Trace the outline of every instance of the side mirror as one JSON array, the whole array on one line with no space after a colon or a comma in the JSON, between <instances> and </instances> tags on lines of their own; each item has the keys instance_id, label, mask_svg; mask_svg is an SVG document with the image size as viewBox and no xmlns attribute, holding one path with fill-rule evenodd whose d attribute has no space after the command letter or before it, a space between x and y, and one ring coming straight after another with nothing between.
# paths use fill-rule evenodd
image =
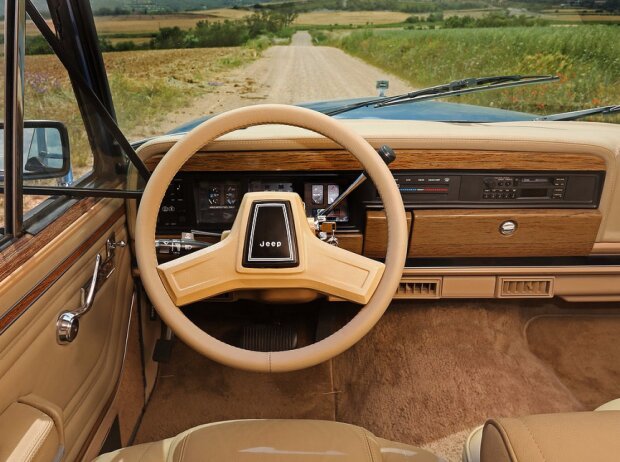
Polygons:
<instances>
[{"instance_id":1,"label":"side mirror","mask_svg":"<svg viewBox=\"0 0 620 462\"><path fill-rule=\"evenodd\" d=\"M71 182L71 167L68 130L63 123L55 121L24 121L23 160L22 169L24 180L51 179L58 179L65 183ZM3 151L4 126L0 123L0 151ZM0 178L4 177L4 155L0 155Z\"/></svg>"}]
</instances>

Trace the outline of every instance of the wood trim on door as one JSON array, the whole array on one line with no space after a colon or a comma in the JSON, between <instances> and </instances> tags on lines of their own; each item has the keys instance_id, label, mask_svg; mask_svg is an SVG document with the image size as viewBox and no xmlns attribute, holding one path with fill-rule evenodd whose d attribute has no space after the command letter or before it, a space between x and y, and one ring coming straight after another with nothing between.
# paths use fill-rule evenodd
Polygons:
<instances>
[{"instance_id":1,"label":"wood trim on door","mask_svg":"<svg viewBox=\"0 0 620 462\"><path fill-rule=\"evenodd\" d=\"M0 315L0 334L4 332L7 328L29 309L32 304L37 300L82 256L119 220L124 216L125 207L119 207L103 224L66 258L49 273L29 292L5 312ZM31 257L46 244L59 234L71 223L86 212L95 204L96 200L89 198L79 202L72 207L61 217L36 236L31 236L21 239L0 255L0 262L2 266L2 273L0 273L0 281ZM6 254L13 258L5 258L5 252L11 250ZM22 239L26 239L23 244L18 244ZM7 265L10 270L5 269L5 260Z\"/></svg>"}]
</instances>

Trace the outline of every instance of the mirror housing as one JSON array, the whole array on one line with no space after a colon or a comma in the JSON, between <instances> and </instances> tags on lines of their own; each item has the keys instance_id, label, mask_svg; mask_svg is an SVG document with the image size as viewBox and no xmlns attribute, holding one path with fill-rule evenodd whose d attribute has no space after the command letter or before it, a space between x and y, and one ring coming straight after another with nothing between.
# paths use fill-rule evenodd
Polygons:
<instances>
[{"instance_id":1,"label":"mirror housing","mask_svg":"<svg viewBox=\"0 0 620 462\"><path fill-rule=\"evenodd\" d=\"M57 121L38 120L24 122L23 158L22 169L24 180L59 179L59 182L67 183L71 182L71 164L68 131L64 124ZM0 144L0 179L4 177L4 157L3 153L4 145L3 140ZM4 125L0 122L0 136L4 139Z\"/></svg>"}]
</instances>

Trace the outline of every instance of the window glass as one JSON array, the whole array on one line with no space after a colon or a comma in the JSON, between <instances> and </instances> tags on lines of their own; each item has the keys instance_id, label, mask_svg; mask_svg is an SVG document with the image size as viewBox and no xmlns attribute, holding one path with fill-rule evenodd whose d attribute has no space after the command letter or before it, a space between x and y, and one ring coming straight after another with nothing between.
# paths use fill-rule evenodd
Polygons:
<instances>
[{"instance_id":1,"label":"window glass","mask_svg":"<svg viewBox=\"0 0 620 462\"><path fill-rule=\"evenodd\" d=\"M517 76L502 83L519 81L519 86L498 85L467 95L454 91L441 101L434 99L390 106L368 106L341 114L338 118L478 122L518 121L617 104L620 97L620 13L619 0L577 0L557 3L549 0L501 1L456 0L450 1L415 1L323 0L268 2L210 2L194 0L170 1L90 0L108 71L119 124L131 140L192 128L197 120L227 110L259 103L301 104L326 112L357 98L387 97L461 80L466 87L481 89L473 77ZM620 113L594 116L582 120L620 123ZM548 79L517 79L534 75L551 75Z\"/></svg>"},{"instance_id":2,"label":"window glass","mask_svg":"<svg viewBox=\"0 0 620 462\"><path fill-rule=\"evenodd\" d=\"M5 70L5 63L4 48L3 44L0 44L0 121L4 122L5 104L4 100ZM4 193L0 193L0 239L4 236L5 222L5 213L6 215L5 206ZM0 184L4 186L4 179L3 175L4 165L3 145L4 141L2 129L0 132ZM1 25L4 25L3 21Z\"/></svg>"},{"instance_id":3,"label":"window glass","mask_svg":"<svg viewBox=\"0 0 620 462\"><path fill-rule=\"evenodd\" d=\"M27 123L24 133L24 186L70 186L80 179L92 172L94 158L74 92L67 71L36 28L28 19L26 42L25 81L25 95L24 108L26 121L53 121L62 124L58 129L49 128L41 129L29 128ZM41 210L40 205L50 196L23 194L24 219L26 220L36 211ZM67 129L70 158L69 164L63 169L63 160L62 125Z\"/></svg>"}]
</instances>

